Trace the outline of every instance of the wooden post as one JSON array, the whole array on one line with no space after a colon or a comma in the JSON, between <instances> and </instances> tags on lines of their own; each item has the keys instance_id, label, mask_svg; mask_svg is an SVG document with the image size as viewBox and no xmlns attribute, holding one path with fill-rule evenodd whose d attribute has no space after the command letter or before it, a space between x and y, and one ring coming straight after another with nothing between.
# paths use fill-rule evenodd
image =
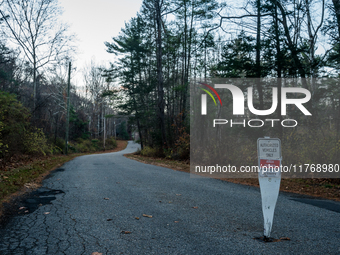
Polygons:
<instances>
[{"instance_id":1,"label":"wooden post","mask_svg":"<svg viewBox=\"0 0 340 255\"><path fill-rule=\"evenodd\" d=\"M69 127L69 120L70 102L70 84L71 66L71 62L69 62L68 80L67 97L67 106L66 123L66 127L65 144L65 153L67 156L68 152L68 145Z\"/></svg>"}]
</instances>

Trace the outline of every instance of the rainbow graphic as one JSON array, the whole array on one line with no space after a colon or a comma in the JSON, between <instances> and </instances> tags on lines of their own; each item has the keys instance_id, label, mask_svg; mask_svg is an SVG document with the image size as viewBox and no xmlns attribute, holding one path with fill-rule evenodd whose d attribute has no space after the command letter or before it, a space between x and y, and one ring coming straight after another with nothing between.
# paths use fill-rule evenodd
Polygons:
<instances>
[{"instance_id":1,"label":"rainbow graphic","mask_svg":"<svg viewBox=\"0 0 340 255\"><path fill-rule=\"evenodd\" d=\"M202 94L201 99L202 106L201 111L202 115L206 115L207 111L207 104L206 95L204 94ZM222 106L222 102L220 97L216 90L211 86L207 84L201 82L197 82L202 85L203 85L209 89L215 94L219 101L221 106ZM206 89L204 88L198 88L200 89L207 93L213 100L216 106L217 106L217 103L212 93Z\"/></svg>"}]
</instances>

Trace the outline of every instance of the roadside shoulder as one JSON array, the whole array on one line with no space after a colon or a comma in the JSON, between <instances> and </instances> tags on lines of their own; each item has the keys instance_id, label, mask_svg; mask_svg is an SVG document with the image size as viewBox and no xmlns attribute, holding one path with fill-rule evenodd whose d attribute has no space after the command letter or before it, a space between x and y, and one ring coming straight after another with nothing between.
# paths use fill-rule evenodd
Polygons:
<instances>
[{"instance_id":1,"label":"roadside shoulder","mask_svg":"<svg viewBox=\"0 0 340 255\"><path fill-rule=\"evenodd\" d=\"M325 199L337 201L340 201L340 183L337 182L340 180L324 179L282 179L280 189L281 192L290 193L301 195L305 195L316 198L321 199ZM147 157L133 153L130 154L124 154L125 157L144 163L168 168L179 171L190 172L190 162L179 161L162 158ZM221 178L221 180L238 184L259 187L259 183L257 178L245 178L231 179Z\"/></svg>"}]
</instances>

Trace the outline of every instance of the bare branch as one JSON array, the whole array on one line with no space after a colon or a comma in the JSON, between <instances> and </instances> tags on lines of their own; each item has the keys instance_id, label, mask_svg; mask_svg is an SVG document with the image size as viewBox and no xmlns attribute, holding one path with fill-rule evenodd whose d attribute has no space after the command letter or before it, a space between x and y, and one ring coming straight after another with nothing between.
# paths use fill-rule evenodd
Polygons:
<instances>
[{"instance_id":1,"label":"bare branch","mask_svg":"<svg viewBox=\"0 0 340 255\"><path fill-rule=\"evenodd\" d=\"M217 14L219 16L220 16L220 21L218 25L208 30L204 37L202 41L199 45L194 51L195 52L200 49L209 35L209 33L217 29L222 28L223 20L230 19L236 19L251 18L259 16L256 14L247 14L239 16L224 16L220 15L220 14L221 9ZM267 14L261 14L261 17L268 16L272 15L269 13L265 13ZM224 29L223 31L225 32Z\"/></svg>"},{"instance_id":2,"label":"bare branch","mask_svg":"<svg viewBox=\"0 0 340 255\"><path fill-rule=\"evenodd\" d=\"M23 51L25 57L33 67L33 90L34 104L36 100L37 77L38 69L50 63L57 61L58 57L66 53L68 44L70 41L70 37L66 35L67 29L65 26L56 27L58 23L57 18L60 13L60 10L56 0L36 0L32 1L28 0L5 0L6 5L4 9L8 11L10 18L6 17L4 12L0 10L1 15L5 20L11 39L17 43Z\"/></svg>"},{"instance_id":3,"label":"bare branch","mask_svg":"<svg viewBox=\"0 0 340 255\"><path fill-rule=\"evenodd\" d=\"M172 13L175 12L181 8L183 7L181 6L179 6L179 7L175 9L165 13L161 15L162 17Z\"/></svg>"}]
</instances>

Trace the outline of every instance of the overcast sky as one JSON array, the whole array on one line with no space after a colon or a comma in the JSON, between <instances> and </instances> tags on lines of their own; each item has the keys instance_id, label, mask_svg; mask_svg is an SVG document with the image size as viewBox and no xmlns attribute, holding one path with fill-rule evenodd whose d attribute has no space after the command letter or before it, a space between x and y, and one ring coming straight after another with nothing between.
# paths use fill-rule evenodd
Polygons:
<instances>
[{"instance_id":1,"label":"overcast sky","mask_svg":"<svg viewBox=\"0 0 340 255\"><path fill-rule=\"evenodd\" d=\"M78 39L77 43L78 47L77 61L73 64L80 72L84 65L89 63L93 57L97 64L106 64L113 58L112 54L107 53L104 43L106 41L110 42L112 38L118 35L120 31L131 18L136 16L142 5L142 0L63 0L59 0L60 5L64 10L62 20L70 25L70 31L76 34ZM75 81L77 83L81 81L79 72Z\"/></svg>"}]
</instances>

